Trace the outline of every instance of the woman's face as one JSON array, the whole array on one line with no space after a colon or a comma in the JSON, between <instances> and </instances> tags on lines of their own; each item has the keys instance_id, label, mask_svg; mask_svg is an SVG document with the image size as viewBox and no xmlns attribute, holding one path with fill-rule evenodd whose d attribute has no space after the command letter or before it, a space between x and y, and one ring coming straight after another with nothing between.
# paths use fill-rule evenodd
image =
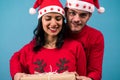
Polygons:
<instances>
[{"instance_id":1,"label":"woman's face","mask_svg":"<svg viewBox=\"0 0 120 80\"><path fill-rule=\"evenodd\" d=\"M43 15L42 19L42 23L43 29L44 30L46 35L51 36L57 36L60 31L61 31L63 22L63 16L61 14L57 13L48 13L44 15Z\"/></svg>"}]
</instances>

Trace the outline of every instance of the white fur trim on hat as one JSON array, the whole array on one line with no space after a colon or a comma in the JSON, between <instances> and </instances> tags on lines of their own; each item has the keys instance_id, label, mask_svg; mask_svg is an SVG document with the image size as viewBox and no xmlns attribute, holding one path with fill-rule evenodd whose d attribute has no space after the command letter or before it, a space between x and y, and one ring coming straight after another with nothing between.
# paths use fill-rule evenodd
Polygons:
<instances>
[{"instance_id":1,"label":"white fur trim on hat","mask_svg":"<svg viewBox=\"0 0 120 80\"><path fill-rule=\"evenodd\" d=\"M52 6L48 6L43 8L38 11L38 19L45 14L50 12L54 12L59 13L65 17L65 13L63 8L60 7L55 5L50 5Z\"/></svg>"},{"instance_id":2,"label":"white fur trim on hat","mask_svg":"<svg viewBox=\"0 0 120 80\"><path fill-rule=\"evenodd\" d=\"M93 4L87 2L81 1L77 0L79 1L70 0L67 0L67 2L66 7L74 9L82 10L87 11L92 13L93 11L94 13L94 8L95 8Z\"/></svg>"}]
</instances>

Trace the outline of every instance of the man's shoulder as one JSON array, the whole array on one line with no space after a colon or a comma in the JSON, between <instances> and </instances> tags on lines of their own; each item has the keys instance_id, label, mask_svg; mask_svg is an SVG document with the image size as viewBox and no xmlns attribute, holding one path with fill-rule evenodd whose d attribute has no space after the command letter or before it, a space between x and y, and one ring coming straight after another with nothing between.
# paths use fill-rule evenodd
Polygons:
<instances>
[{"instance_id":1,"label":"man's shoulder","mask_svg":"<svg viewBox=\"0 0 120 80\"><path fill-rule=\"evenodd\" d=\"M88 31L87 29L88 33L87 33L89 40L93 43L95 43L96 40L102 40L103 41L104 40L104 36L101 31L95 28L88 26L87 27Z\"/></svg>"},{"instance_id":2,"label":"man's shoulder","mask_svg":"<svg viewBox=\"0 0 120 80\"><path fill-rule=\"evenodd\" d=\"M99 30L93 27L86 25L86 30L89 34L98 35L102 35L102 32Z\"/></svg>"}]
</instances>

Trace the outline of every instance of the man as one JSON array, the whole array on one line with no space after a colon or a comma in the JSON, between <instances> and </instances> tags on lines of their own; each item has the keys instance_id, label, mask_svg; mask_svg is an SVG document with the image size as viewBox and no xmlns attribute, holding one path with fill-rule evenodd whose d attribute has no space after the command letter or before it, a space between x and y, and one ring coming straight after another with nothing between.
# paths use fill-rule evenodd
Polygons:
<instances>
[{"instance_id":1,"label":"man","mask_svg":"<svg viewBox=\"0 0 120 80\"><path fill-rule=\"evenodd\" d=\"M104 12L104 8L99 6L98 0L67 0L66 6L65 11L66 9L66 14L67 24L69 27L69 31L68 29L70 37L77 40L82 43L83 46L86 54L87 62L87 75L85 76L80 76L79 75L78 80L101 80L102 74L102 66L104 50L104 39L102 33L98 30L91 27L86 24L90 17L91 17L93 10L94 12L94 7L96 7L97 8L99 13L103 13Z\"/></svg>"}]
</instances>

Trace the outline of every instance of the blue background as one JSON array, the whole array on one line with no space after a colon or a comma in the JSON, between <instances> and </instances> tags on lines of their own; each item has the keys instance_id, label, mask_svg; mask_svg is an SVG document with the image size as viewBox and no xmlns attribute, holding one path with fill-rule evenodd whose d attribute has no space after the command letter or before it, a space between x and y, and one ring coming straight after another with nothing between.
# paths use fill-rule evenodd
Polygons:
<instances>
[{"instance_id":1,"label":"blue background","mask_svg":"<svg viewBox=\"0 0 120 80\"><path fill-rule=\"evenodd\" d=\"M29 8L32 7L33 4L35 0L6 0L0 0L0 76L1 80L11 80L11 78L9 72L9 60L15 51L17 51L21 48L32 39L33 35L33 31L35 28L37 24L37 14L33 15L30 15L28 12ZM119 20L120 16L120 12L119 5L120 1L118 0L109 0L111 1L105 0L100 0L100 4L105 7L106 11L104 14L98 14L97 11L94 12L92 17L91 18L88 23L89 25L94 27L100 30L104 34L105 42L105 49L103 65L103 79L101 80L120 80L120 58L120 42L119 44L120 38L120 22ZM61 0L62 3L65 4L65 0Z\"/></svg>"}]
</instances>

